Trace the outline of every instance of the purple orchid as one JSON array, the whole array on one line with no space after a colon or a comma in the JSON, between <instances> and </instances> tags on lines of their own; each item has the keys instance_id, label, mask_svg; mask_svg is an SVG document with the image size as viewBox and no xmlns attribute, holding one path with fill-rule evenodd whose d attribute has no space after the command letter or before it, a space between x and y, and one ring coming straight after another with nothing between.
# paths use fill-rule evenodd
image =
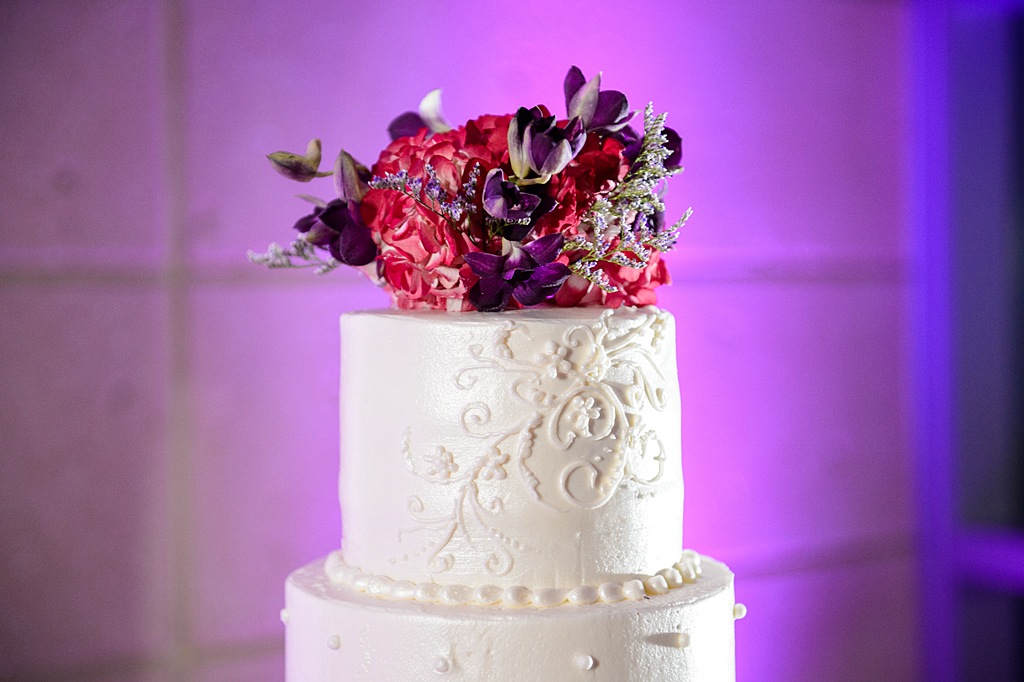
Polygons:
<instances>
[{"instance_id":1,"label":"purple orchid","mask_svg":"<svg viewBox=\"0 0 1024 682\"><path fill-rule=\"evenodd\" d=\"M347 201L361 202L368 188L367 181L368 170L358 164L353 157L343 150L341 150L334 164L333 171L335 189L339 199Z\"/></svg>"},{"instance_id":2,"label":"purple orchid","mask_svg":"<svg viewBox=\"0 0 1024 682\"><path fill-rule=\"evenodd\" d=\"M612 135L612 137L622 143L624 147L623 151L623 155L629 160L630 164L634 163L638 157L642 147L642 138L638 132L631 126L628 125L623 128Z\"/></svg>"},{"instance_id":3,"label":"purple orchid","mask_svg":"<svg viewBox=\"0 0 1024 682\"><path fill-rule=\"evenodd\" d=\"M633 164L636 160L642 147L642 137L633 127L628 125L613 134L613 137L624 145L623 155ZM663 162L664 168L671 170L679 167L682 159L682 147L681 138L675 130L667 126L662 130L666 139L665 148L669 151L669 155Z\"/></svg>"},{"instance_id":4,"label":"purple orchid","mask_svg":"<svg viewBox=\"0 0 1024 682\"><path fill-rule=\"evenodd\" d=\"M427 127L426 123L422 119L417 112L409 111L401 114L390 122L387 129L390 139L393 141L403 137L413 137L422 129Z\"/></svg>"},{"instance_id":5,"label":"purple orchid","mask_svg":"<svg viewBox=\"0 0 1024 682\"><path fill-rule=\"evenodd\" d=\"M359 166L349 154L343 150L339 154L333 168L334 181L338 198L315 208L313 212L299 219L295 224L295 229L304 235L305 240L312 245L329 251L333 258L346 265L361 266L372 262L379 252L372 238L371 232L362 220L359 204L367 190Z\"/></svg>"},{"instance_id":6,"label":"purple orchid","mask_svg":"<svg viewBox=\"0 0 1024 682\"><path fill-rule=\"evenodd\" d=\"M680 167L682 156L682 143L680 135L673 129L666 126L662 132L666 138L666 148L670 153L668 157L664 160L663 165L666 169L672 169Z\"/></svg>"},{"instance_id":7,"label":"purple orchid","mask_svg":"<svg viewBox=\"0 0 1024 682\"><path fill-rule=\"evenodd\" d=\"M631 227L633 234L641 233L646 230L654 234L660 234L664 232L666 224L665 210L657 210L651 214L637 213Z\"/></svg>"},{"instance_id":8,"label":"purple orchid","mask_svg":"<svg viewBox=\"0 0 1024 682\"><path fill-rule=\"evenodd\" d=\"M431 133L450 131L452 127L444 115L441 100L441 89L436 89L427 94L421 101L417 112L405 112L394 119L388 126L388 132L392 141L404 137L415 136L422 128L428 128Z\"/></svg>"},{"instance_id":9,"label":"purple orchid","mask_svg":"<svg viewBox=\"0 0 1024 682\"><path fill-rule=\"evenodd\" d=\"M554 116L546 116L540 106L530 109L520 108L510 122L508 140L510 162L514 175L521 180L544 183L553 174L560 172L582 149L586 140L586 132L579 117L570 119L564 128L557 127ZM529 178L532 172L540 177Z\"/></svg>"},{"instance_id":10,"label":"purple orchid","mask_svg":"<svg viewBox=\"0 0 1024 682\"><path fill-rule=\"evenodd\" d=\"M376 258L378 251L369 229L363 222L356 202L336 199L323 206L316 207L312 213L299 219L295 224L295 229L304 235L306 242L329 251L335 259L346 265L359 266L368 264Z\"/></svg>"},{"instance_id":11,"label":"purple orchid","mask_svg":"<svg viewBox=\"0 0 1024 682\"><path fill-rule=\"evenodd\" d=\"M556 261L564 243L564 235L554 234L542 237L524 245L517 242L504 241L505 251L502 255L474 252L465 255L466 262L480 279L468 292L469 301L479 310L485 312L499 312L505 310L513 299L523 306L535 306L555 293L571 273L565 264Z\"/></svg>"},{"instance_id":12,"label":"purple orchid","mask_svg":"<svg viewBox=\"0 0 1024 682\"><path fill-rule=\"evenodd\" d=\"M497 219L507 221L521 221L529 219L531 215L541 202L541 198L533 194L522 192L516 184L505 179L504 171L498 167L488 172L483 187L483 207L488 214Z\"/></svg>"},{"instance_id":13,"label":"purple orchid","mask_svg":"<svg viewBox=\"0 0 1024 682\"><path fill-rule=\"evenodd\" d=\"M623 93L613 90L600 91L601 73L587 81L579 67L572 66L567 74L564 83L564 89L567 111L570 118L579 117L587 131L599 130L614 132L623 129L637 112L630 112L627 99Z\"/></svg>"}]
</instances>

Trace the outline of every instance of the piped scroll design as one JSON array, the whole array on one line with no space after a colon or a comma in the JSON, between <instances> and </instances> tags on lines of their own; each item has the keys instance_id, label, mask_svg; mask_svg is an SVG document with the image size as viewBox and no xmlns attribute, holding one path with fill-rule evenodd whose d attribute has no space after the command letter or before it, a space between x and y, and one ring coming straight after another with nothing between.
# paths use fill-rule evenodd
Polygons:
<instances>
[{"instance_id":1,"label":"piped scroll design","mask_svg":"<svg viewBox=\"0 0 1024 682\"><path fill-rule=\"evenodd\" d=\"M457 538L477 550L480 542L488 542L484 568L496 577L507 574L523 544L499 530L499 519L506 503L496 494L485 493L480 483L506 479L510 466L517 474L534 501L558 510L595 509L605 505L625 480L644 487L662 478L666 450L656 431L644 424L643 413L648 406L658 411L665 409L667 384L655 357L662 347L667 314L659 311L637 316L617 316L607 309L598 320L569 327L560 338L539 346L528 322L508 320L496 331L488 348L479 343L468 347L473 363L454 374L455 387L470 393L486 373L498 373L509 385L513 402L526 408L495 415L488 404L476 399L465 404L460 413L461 431L481 444L471 452L452 452L442 444L418 458L414 453L411 430L406 430L403 450L408 470L428 482L453 489L449 513L429 514L420 495L409 498L408 511L421 526L406 532L427 531L432 539L424 549L431 573L442 573L454 567L457 555L449 547ZM543 461L532 461L538 440L544 441Z\"/></svg>"},{"instance_id":2,"label":"piped scroll design","mask_svg":"<svg viewBox=\"0 0 1024 682\"><path fill-rule=\"evenodd\" d=\"M452 452L439 445L434 452L421 458L420 463L415 460L411 445L411 431L407 427L403 440L403 452L407 467L416 475L437 485L450 486L456 490L450 514L430 515L423 500L419 495L408 498L408 512L421 526L406 532L428 531L432 536L424 548L431 573L444 573L455 565L455 554L447 550L455 537L460 537L470 546L476 548L482 540L491 545L484 561L486 571L496 576L505 575L513 565L512 551L523 550L523 545L500 530L491 520L503 513L504 504L500 496L487 497L481 490L481 482L504 480L507 476L505 466L510 458L495 445L485 449L472 461L467 469L461 473ZM463 411L463 419L474 408L467 406Z\"/></svg>"}]
</instances>

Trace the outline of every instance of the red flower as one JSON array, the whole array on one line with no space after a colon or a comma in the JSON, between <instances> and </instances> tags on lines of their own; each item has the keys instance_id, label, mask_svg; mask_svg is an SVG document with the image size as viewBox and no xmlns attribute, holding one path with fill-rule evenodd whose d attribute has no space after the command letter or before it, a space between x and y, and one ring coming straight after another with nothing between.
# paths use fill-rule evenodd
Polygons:
<instances>
[{"instance_id":1,"label":"red flower","mask_svg":"<svg viewBox=\"0 0 1024 682\"><path fill-rule=\"evenodd\" d=\"M463 230L457 229L446 219L412 198L394 190L370 189L362 200L361 215L381 249L378 270L399 308L463 309L469 304L462 301L467 290L476 280L465 263L464 254L478 250ZM426 180L425 165L431 164L444 191L455 197L472 166L479 162L485 170L498 166L507 152L507 132L509 116L483 116L457 129L428 136L428 131L422 128L416 136L395 139L381 154L372 171L377 176L405 171L412 177Z\"/></svg>"},{"instance_id":2,"label":"red flower","mask_svg":"<svg viewBox=\"0 0 1024 682\"><path fill-rule=\"evenodd\" d=\"M509 125L512 115L485 115L466 123L466 143L470 145L481 146L487 149L489 154L495 166L507 161L508 149L507 137Z\"/></svg>"},{"instance_id":3,"label":"red flower","mask_svg":"<svg viewBox=\"0 0 1024 682\"><path fill-rule=\"evenodd\" d=\"M642 268L632 268L604 262L597 266L605 271L610 282L619 287L619 291L606 292L596 285L575 274L567 280L555 295L555 303L563 307L586 306L602 306L616 309L622 305L635 306L655 305L656 301L655 288L663 284L670 284L671 280L668 270L659 252L653 252L646 267Z\"/></svg>"},{"instance_id":4,"label":"red flower","mask_svg":"<svg viewBox=\"0 0 1024 682\"><path fill-rule=\"evenodd\" d=\"M445 190L454 195L459 189L463 175L472 160L481 163L486 171L501 164L503 156L507 155L507 133L510 116L497 116L485 115L453 130L428 136L429 132L425 127L416 135L397 139L382 151L372 171L375 176L406 171L413 177L425 177L424 165L429 164L433 166Z\"/></svg>"},{"instance_id":5,"label":"red flower","mask_svg":"<svg viewBox=\"0 0 1024 682\"><path fill-rule=\"evenodd\" d=\"M607 192L623 179L629 169L629 160L623 155L624 146L617 140L610 138L601 139L595 134L591 134L579 155L570 162L562 172L552 177L550 181L550 192L558 204L553 210L541 218L534 229L534 234L539 236L561 232L568 239L577 234L580 220L593 204L599 192Z\"/></svg>"},{"instance_id":6,"label":"red flower","mask_svg":"<svg viewBox=\"0 0 1024 682\"><path fill-rule=\"evenodd\" d=\"M361 215L380 250L378 272L399 308L472 309L466 293L480 279L466 263L466 255L480 250L467 233L469 221L465 220L456 226L415 199L393 189L370 189L361 202ZM377 176L407 172L410 177L426 180L425 165L431 164L444 191L453 197L459 192L470 170L479 163L482 179L490 169L508 166L508 130L511 116L482 116L455 130L429 135L425 128L415 135L394 140L381 154L372 171ZM579 154L559 173L553 176L547 189L557 206L538 221L531 234L536 239L556 233L568 239L579 233L579 221L600 194L605 194L626 176L630 163L619 140L591 134ZM632 268L606 263L599 264L619 291L609 293L577 276L570 277L555 296L555 302L561 306L596 305L611 307L654 304L654 288L670 279L659 254L654 253L646 267Z\"/></svg>"}]
</instances>

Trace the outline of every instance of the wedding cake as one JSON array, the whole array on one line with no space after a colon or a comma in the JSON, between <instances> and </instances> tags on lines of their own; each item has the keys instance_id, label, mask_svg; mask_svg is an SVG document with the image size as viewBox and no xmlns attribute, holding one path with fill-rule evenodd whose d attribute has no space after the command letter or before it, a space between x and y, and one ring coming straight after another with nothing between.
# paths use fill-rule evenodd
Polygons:
<instances>
[{"instance_id":1,"label":"wedding cake","mask_svg":"<svg viewBox=\"0 0 1024 682\"><path fill-rule=\"evenodd\" d=\"M342 150L330 172L320 172L320 142L312 140L305 154L271 153L273 168L299 182L332 175L338 197L326 202L303 194L314 210L296 222L297 239L249 258L270 267L314 267L322 274L346 264L360 269L392 296L392 310L351 313L341 316L341 452L339 482L342 528L341 548L289 575L286 585L286 665L288 682L450 680L734 681L734 621L746 612L734 599L733 575L723 564L682 548L683 485L674 319L654 305L656 287L670 280L661 254L671 248L690 211L670 227L664 223L663 181L680 170L680 138L648 104L642 131L635 131L626 98L573 67L565 78L567 120L557 121L543 105L504 116L482 116L454 129L443 117L438 90L389 125L392 142L369 169Z\"/></svg>"},{"instance_id":2,"label":"wedding cake","mask_svg":"<svg viewBox=\"0 0 1024 682\"><path fill-rule=\"evenodd\" d=\"M343 533L342 549L291 574L286 586L287 676L288 681L453 679L458 680L734 680L733 576L723 564L681 549L683 486L679 448L680 413L672 316L655 308L524 310L493 315L434 312L364 312L342 316L342 446L340 492Z\"/></svg>"}]
</instances>

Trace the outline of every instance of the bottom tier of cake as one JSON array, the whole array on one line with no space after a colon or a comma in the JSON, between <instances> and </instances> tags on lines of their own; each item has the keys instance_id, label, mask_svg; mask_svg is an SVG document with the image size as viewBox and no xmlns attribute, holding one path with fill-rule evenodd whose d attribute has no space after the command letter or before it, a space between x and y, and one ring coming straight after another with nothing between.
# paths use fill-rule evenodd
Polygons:
<instances>
[{"instance_id":1,"label":"bottom tier of cake","mask_svg":"<svg viewBox=\"0 0 1024 682\"><path fill-rule=\"evenodd\" d=\"M518 681L605 680L619 682L661 680L715 682L734 682L734 619L743 615L743 607L735 604L732 573L723 564L703 558L703 574L697 582L636 601L581 606L563 605L547 609L441 605L410 601L385 601L331 582L321 559L294 572L286 583L286 669L288 682L457 680Z\"/></svg>"}]
</instances>

